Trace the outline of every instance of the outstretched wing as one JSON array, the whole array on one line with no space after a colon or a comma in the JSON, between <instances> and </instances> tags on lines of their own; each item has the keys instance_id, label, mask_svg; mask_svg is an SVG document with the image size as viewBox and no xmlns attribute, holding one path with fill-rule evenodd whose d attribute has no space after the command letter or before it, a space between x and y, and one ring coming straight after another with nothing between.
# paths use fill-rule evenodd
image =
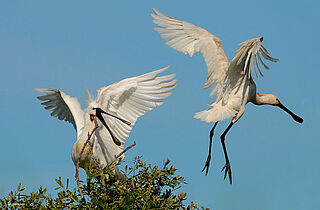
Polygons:
<instances>
[{"instance_id":1,"label":"outstretched wing","mask_svg":"<svg viewBox=\"0 0 320 210\"><path fill-rule=\"evenodd\" d=\"M220 94L224 78L229 65L228 59L221 45L220 39L215 36L204 29L187 22L176 19L168 16L161 13L155 9L153 9L156 14L151 14L154 23L164 28L155 28L156 31L160 33L161 37L166 40L167 40L166 44L170 47L176 50L192 56L200 51L203 56L207 65L208 74L207 75L207 79L204 88L210 88L216 81L216 87L210 92L210 98L218 92Z\"/></svg>"},{"instance_id":2,"label":"outstretched wing","mask_svg":"<svg viewBox=\"0 0 320 210\"><path fill-rule=\"evenodd\" d=\"M176 74L157 77L158 74L169 68L169 65L168 67L148 73L136 77L128 78L98 90L97 102L105 112L107 112L123 119L133 124L136 122L137 118L149 111L162 104L161 99L168 97L171 93L167 92L176 87L176 80L173 80ZM104 114L104 118L109 126L115 137L121 141L121 147L123 150L123 145L128 136L133 126L128 125L113 117Z\"/></svg>"},{"instance_id":3,"label":"outstretched wing","mask_svg":"<svg viewBox=\"0 0 320 210\"><path fill-rule=\"evenodd\" d=\"M82 128L84 123L83 114L80 103L78 102L77 98L73 98L61 91L56 89L42 89L36 88L35 90L41 93L47 94L42 96L36 97L40 100L46 102L41 103L44 107L46 110L51 111L51 116L56 117L60 120L64 120L69 122L73 124L74 128L78 131L81 127Z\"/></svg>"},{"instance_id":4,"label":"outstretched wing","mask_svg":"<svg viewBox=\"0 0 320 210\"><path fill-rule=\"evenodd\" d=\"M238 68L237 70L243 71L245 75L246 75L250 78L254 77L253 76L253 70L258 78L258 76L257 69L262 77L263 75L258 64L258 60L266 69L270 69L269 68L263 61L261 57L262 54L262 57L273 62L277 62L279 60L277 59L272 57L262 44L263 37L258 37L260 38L251 39L241 43L240 44L241 48L236 51L236 55L232 61Z\"/></svg>"},{"instance_id":5,"label":"outstretched wing","mask_svg":"<svg viewBox=\"0 0 320 210\"><path fill-rule=\"evenodd\" d=\"M236 88L240 88L243 83L246 79L253 80L254 72L258 78L258 73L263 76L258 63L260 62L266 69L270 68L263 62L262 57L267 60L269 60L273 62L277 62L279 60L272 57L262 44L263 37L258 38L252 39L240 43L241 47L235 52L236 54L232 61L231 61L230 65L226 74L225 80L223 84L223 99L225 103L232 90L233 91ZM246 91L245 87L242 91ZM220 99L218 97L217 101Z\"/></svg>"}]
</instances>

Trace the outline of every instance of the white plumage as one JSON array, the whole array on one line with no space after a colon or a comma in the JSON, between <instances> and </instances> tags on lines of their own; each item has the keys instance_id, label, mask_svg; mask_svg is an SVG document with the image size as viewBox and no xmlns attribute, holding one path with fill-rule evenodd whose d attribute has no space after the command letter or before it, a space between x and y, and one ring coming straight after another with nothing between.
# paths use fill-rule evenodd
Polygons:
<instances>
[{"instance_id":1,"label":"white plumage","mask_svg":"<svg viewBox=\"0 0 320 210\"><path fill-rule=\"evenodd\" d=\"M170 47L176 50L192 56L199 52L202 54L207 65L208 73L204 88L209 88L214 84L216 85L210 93L210 98L217 94L216 102L211 104L211 111L207 110L195 114L195 117L206 122L211 122L222 121L234 116L238 113L238 118L244 113L239 113L241 105L249 101L237 100L240 104L228 103L229 96L232 101L236 95L239 98L244 99L243 95L249 87L255 89L255 85L252 79L254 69L259 69L260 74L262 75L258 64L258 60L264 67L268 68L262 60L260 54L266 59L276 62L278 60L271 57L265 48L261 45L262 37L251 39L241 43L241 48L236 53L236 55L230 64L222 46L220 39L215 36L204 29L187 22L176 19L163 14L155 9L154 10L155 14L150 14L154 18L152 22L164 28L155 28L162 38L168 41L165 43ZM247 97L249 100L253 100L255 96L255 90L248 92L254 94ZM222 98L223 103L219 103Z\"/></svg>"},{"instance_id":2,"label":"white plumage","mask_svg":"<svg viewBox=\"0 0 320 210\"><path fill-rule=\"evenodd\" d=\"M231 184L231 170L227 154L224 143L224 137L234 123L238 121L245 111L245 105L249 102L259 105L268 104L278 106L286 111L297 121L301 123L303 120L284 107L274 95L270 94L266 94L256 93L256 86L253 80L254 73L258 78L258 73L263 76L259 66L259 63L266 68L270 69L261 58L275 62L279 59L272 58L267 50L263 47L262 43L263 37L254 38L240 43L240 49L236 51L236 54L230 64L222 47L220 39L215 36L204 29L187 22L170 17L154 9L154 14L150 14L153 18L153 22L163 28L154 28L166 42L168 46L176 50L192 56L199 52L203 55L207 66L208 73L204 88L208 88L215 84L215 86L211 92L210 97L217 95L216 100L209 105L210 109L196 113L193 117L209 123L216 122L210 133L210 142L209 153L205 167L207 174L211 157L211 147L213 132L218 122L229 118L233 118L231 123L221 137L223 147L226 161L225 170L225 177L228 172Z\"/></svg>"},{"instance_id":3,"label":"white plumage","mask_svg":"<svg viewBox=\"0 0 320 210\"><path fill-rule=\"evenodd\" d=\"M97 98L94 100L92 95L88 91L88 107L83 111L80 104L77 99L69 96L60 90L52 89L36 89L37 91L46 94L37 98L44 102L42 104L46 110L52 111L51 116L57 117L58 119L67 121L72 123L77 133L77 140L73 147L72 154L72 158L75 165L79 157L80 153L88 137L94 128L98 127L90 141L92 151L86 148L80 159L80 166L83 167L88 163L92 163L97 159L102 166L105 166L113 160L115 156L119 154L124 148L124 144L129 135L133 125L140 116L160 105L163 104L162 100L170 95L169 91L176 87L174 78L175 74L163 76L156 76L170 67L168 67L135 77L128 78L97 90ZM131 123L125 123L118 119L109 115L103 115L102 119L99 118L98 108L107 113L130 122ZM113 137L122 144L119 145L115 144ZM103 125L102 120L106 123L111 132Z\"/></svg>"}]
</instances>

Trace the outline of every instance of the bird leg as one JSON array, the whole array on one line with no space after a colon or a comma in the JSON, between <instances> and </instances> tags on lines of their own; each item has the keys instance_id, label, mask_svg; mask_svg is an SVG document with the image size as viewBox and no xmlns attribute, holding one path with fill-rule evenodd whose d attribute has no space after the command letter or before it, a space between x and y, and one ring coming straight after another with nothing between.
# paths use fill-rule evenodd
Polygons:
<instances>
[{"instance_id":1,"label":"bird leg","mask_svg":"<svg viewBox=\"0 0 320 210\"><path fill-rule=\"evenodd\" d=\"M225 180L227 173L229 176L229 180L231 185L232 184L232 180L231 167L228 157L228 156L225 144L225 137L228 132L231 128L234 123L232 121L227 128L221 136L220 139L221 137L221 142L222 144L225 157L226 163L222 169L221 172L225 170L225 173L224 178Z\"/></svg>"},{"instance_id":2,"label":"bird leg","mask_svg":"<svg viewBox=\"0 0 320 210\"><path fill-rule=\"evenodd\" d=\"M210 131L210 140L209 147L209 151L206 162L202 170L202 173L206 168L206 172L205 175L207 175L211 159L211 155L212 143L212 139L214 134L214 130L218 123L219 122L215 122L215 123L211 130Z\"/></svg>"}]
</instances>

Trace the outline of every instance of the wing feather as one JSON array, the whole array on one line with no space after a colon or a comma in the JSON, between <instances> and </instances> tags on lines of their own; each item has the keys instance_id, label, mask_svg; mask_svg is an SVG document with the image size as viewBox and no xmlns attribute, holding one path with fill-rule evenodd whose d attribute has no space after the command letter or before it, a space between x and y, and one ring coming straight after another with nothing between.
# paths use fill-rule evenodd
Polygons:
<instances>
[{"instance_id":1,"label":"wing feather","mask_svg":"<svg viewBox=\"0 0 320 210\"><path fill-rule=\"evenodd\" d=\"M60 120L68 121L68 122L72 123L74 127L77 131L81 128L82 128L84 123L83 114L80 103L78 102L77 98L73 98L61 91L56 89L42 89L36 88L35 90L46 95L41 96L37 97L40 101L44 101L44 102L40 104L48 111L52 111L51 116L56 117Z\"/></svg>"},{"instance_id":2,"label":"wing feather","mask_svg":"<svg viewBox=\"0 0 320 210\"><path fill-rule=\"evenodd\" d=\"M178 51L192 56L200 52L203 56L205 60L207 67L207 78L205 83L204 88L209 88L215 83L217 83L216 87L211 91L210 95L211 97L218 92L222 90L222 86L225 75L229 65L228 59L221 45L220 39L215 36L204 29L190 23L173 18L166 15L153 8L154 14L151 14L154 23L163 28L155 28L155 31L159 32L162 38L167 41L166 44L170 47Z\"/></svg>"},{"instance_id":3,"label":"wing feather","mask_svg":"<svg viewBox=\"0 0 320 210\"><path fill-rule=\"evenodd\" d=\"M251 80L254 76L254 71L257 78L258 76L257 68L261 76L263 76L262 72L259 66L258 59L264 68L269 69L269 67L265 64L260 55L261 54L264 59L274 62L278 61L278 59L272 57L267 50L263 47L262 43L263 37L259 37L257 38L248 40L240 43L240 48L235 52L236 54L231 62L226 75L223 85L223 96L217 99L217 101L223 97L224 104L228 98L231 91L238 87L240 87L243 82L247 79Z\"/></svg>"},{"instance_id":4,"label":"wing feather","mask_svg":"<svg viewBox=\"0 0 320 210\"><path fill-rule=\"evenodd\" d=\"M175 74L157 77L158 74L169 68L169 65L168 67L145 74L135 77L129 78L100 89L98 91L97 102L106 112L122 118L129 121L133 124L136 122L137 118L149 111L162 104L161 99L168 97L171 93L167 92L176 87L176 80L173 80ZM123 150L123 144L128 137L132 128L132 126L125 124L114 118L108 116L104 116L107 123L114 134L122 142L121 146Z\"/></svg>"}]
</instances>

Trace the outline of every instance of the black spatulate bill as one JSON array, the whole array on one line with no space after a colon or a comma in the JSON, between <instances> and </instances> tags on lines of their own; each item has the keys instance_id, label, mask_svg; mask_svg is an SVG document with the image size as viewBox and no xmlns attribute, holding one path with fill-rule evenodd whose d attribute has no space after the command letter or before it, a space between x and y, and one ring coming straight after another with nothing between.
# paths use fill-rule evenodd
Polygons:
<instances>
[{"instance_id":1,"label":"black spatulate bill","mask_svg":"<svg viewBox=\"0 0 320 210\"><path fill-rule=\"evenodd\" d=\"M108 113L104 111L100 108L93 108L93 110L96 110L96 116L106 128L110 134L113 140L113 141L117 146L121 146L121 142L114 136L111 130L107 124L106 123L102 115L103 114L101 113L106 114L115 118L128 125L131 125L131 123L118 117Z\"/></svg>"}]
</instances>

